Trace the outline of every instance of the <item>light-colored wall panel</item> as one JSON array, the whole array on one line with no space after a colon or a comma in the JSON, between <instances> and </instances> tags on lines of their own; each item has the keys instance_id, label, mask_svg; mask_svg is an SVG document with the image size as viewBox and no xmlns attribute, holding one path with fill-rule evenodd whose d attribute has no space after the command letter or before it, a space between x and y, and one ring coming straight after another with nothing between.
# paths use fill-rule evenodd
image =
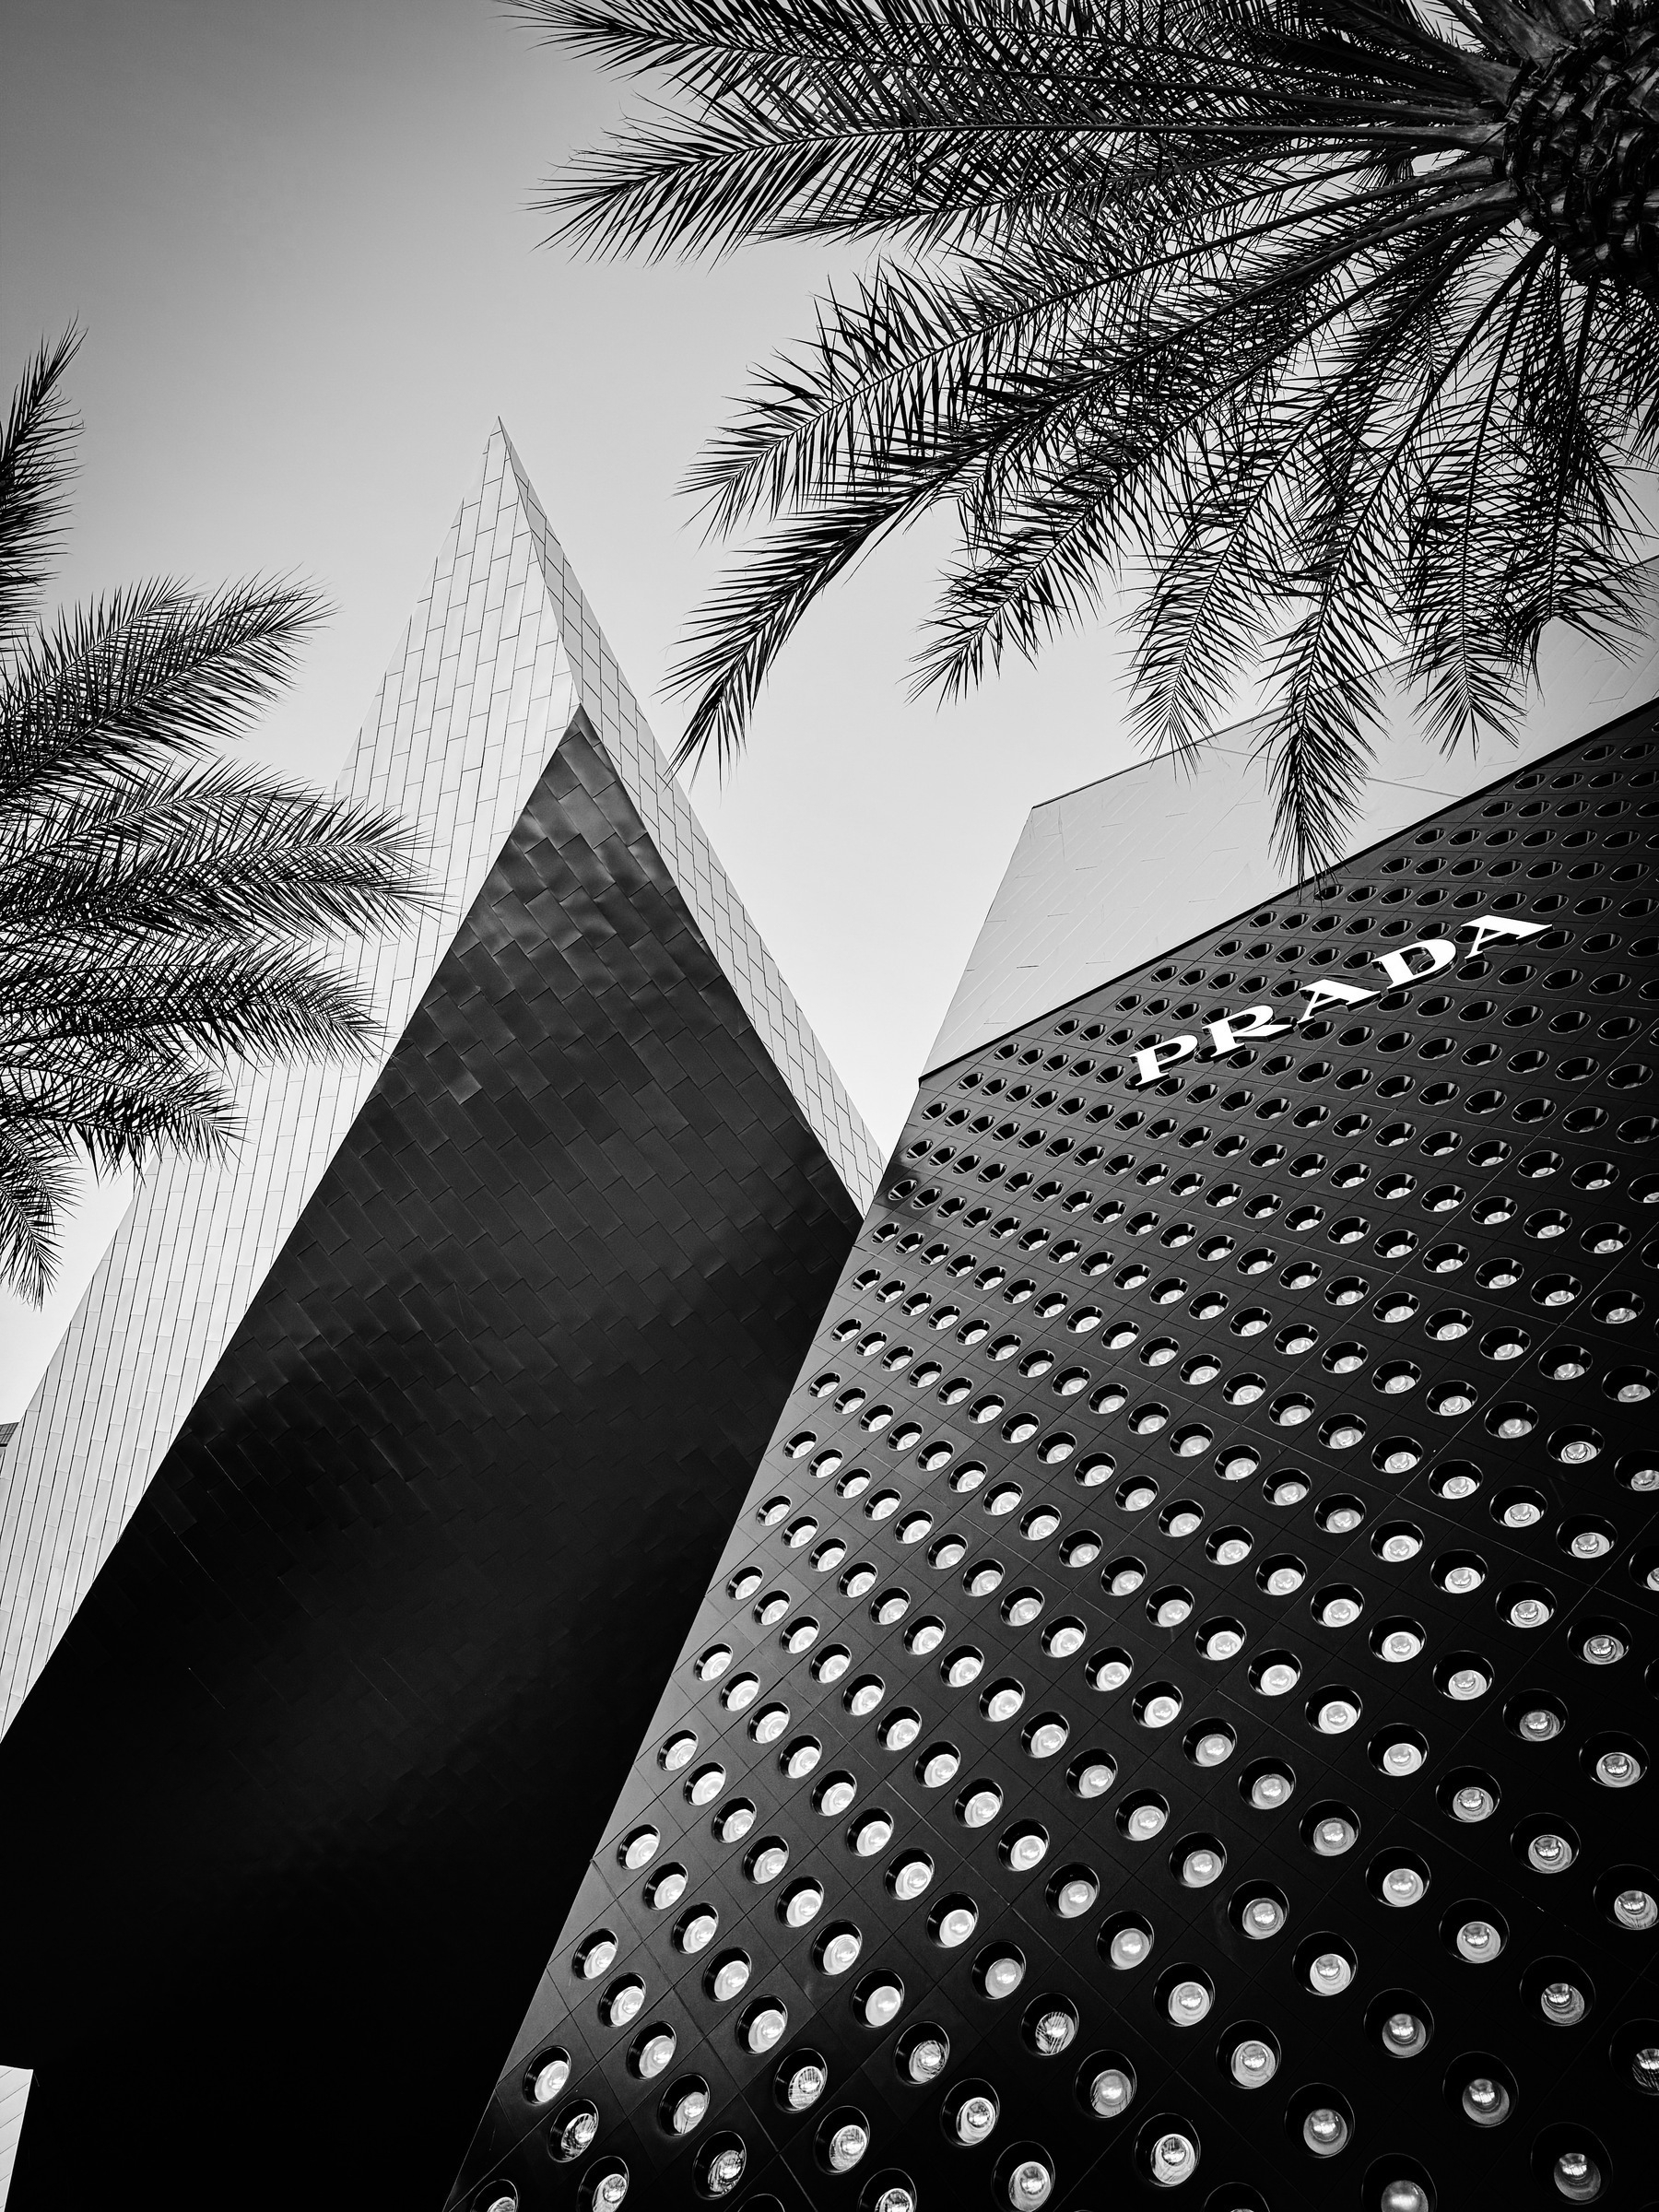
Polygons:
<instances>
[{"instance_id":1,"label":"light-colored wall panel","mask_svg":"<svg viewBox=\"0 0 1659 2212\"><path fill-rule=\"evenodd\" d=\"M1272 804L1253 746L1262 724L1248 723L1219 734L1194 771L1154 759L1031 809L926 1065L934 1070L1281 892L1288 879L1271 855ZM1659 692L1658 626L1640 652L1623 659L1564 629L1550 634L1540 657L1539 686L1514 746L1501 740L1445 753L1423 736L1404 698L1394 696L1360 814L1345 848L1349 855L1646 703ZM1659 562L1644 572L1650 607Z\"/></svg>"}]
</instances>

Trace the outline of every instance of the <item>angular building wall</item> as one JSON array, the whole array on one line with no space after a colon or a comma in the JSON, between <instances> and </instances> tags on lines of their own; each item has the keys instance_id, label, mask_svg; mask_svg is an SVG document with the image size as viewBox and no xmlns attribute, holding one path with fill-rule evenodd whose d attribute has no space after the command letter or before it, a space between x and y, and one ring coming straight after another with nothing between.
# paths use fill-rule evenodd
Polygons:
<instances>
[{"instance_id":1,"label":"angular building wall","mask_svg":"<svg viewBox=\"0 0 1659 2212\"><path fill-rule=\"evenodd\" d=\"M1265 899L1076 995L1065 990L932 1071L771 1441L451 2198L458 2212L736 2201L748 2212L1119 2206L1178 2187L1207 2212L1445 2212L1472 2204L1647 2204L1659 2101L1659 1873L1650 1801L1659 1724L1659 1464L1653 1422L1659 1285L1659 747L1650 710L1393 832L1318 885Z\"/></svg>"},{"instance_id":2,"label":"angular building wall","mask_svg":"<svg viewBox=\"0 0 1659 2212\"><path fill-rule=\"evenodd\" d=\"M875 1160L868 1140L640 720L500 432L342 784L417 818L431 839L445 904L417 942L369 957L390 1048L381 1067L272 1083L253 1095L252 1141L227 1171L159 1179L130 1215L6 1462L13 1721L0 1752L6 1894L29 1900L9 1934L0 2048L36 2068L12 2204L59 2202L67 2145L87 2201L124 2186L137 2138L181 2203L213 2201L232 2160L239 2203L288 2203L314 2182L441 2193L494 2065L494 2034L462 2006L482 1977L512 2010L535 1973L856 1222ZM363 2103L378 2077L420 2119L386 2145ZM273 2124L247 2165L250 2086ZM107 2063L117 2018L127 2056Z\"/></svg>"},{"instance_id":3,"label":"angular building wall","mask_svg":"<svg viewBox=\"0 0 1659 2212\"><path fill-rule=\"evenodd\" d=\"M806 1116L860 1206L867 1201L878 1162L873 1145L656 747L502 429L487 448L479 484L459 512L337 785L341 794L394 811L424 837L435 900L415 931L360 951L356 974L382 1016L387 1051L404 1028L577 708L585 711L680 894ZM134 1202L0 1464L0 1724L8 1724L135 1505L379 1071L375 1062L279 1072L247 1088L245 1144L223 1165L177 1164L156 1174Z\"/></svg>"}]
</instances>

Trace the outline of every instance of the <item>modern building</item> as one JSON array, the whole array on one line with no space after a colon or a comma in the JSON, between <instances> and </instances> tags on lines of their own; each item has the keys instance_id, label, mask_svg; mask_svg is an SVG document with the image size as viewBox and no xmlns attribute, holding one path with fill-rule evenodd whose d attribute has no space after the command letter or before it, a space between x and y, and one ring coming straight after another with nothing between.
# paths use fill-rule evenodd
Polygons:
<instances>
[{"instance_id":1,"label":"modern building","mask_svg":"<svg viewBox=\"0 0 1659 2212\"><path fill-rule=\"evenodd\" d=\"M1204 2212L1460 2212L1471 2205L1650 2205L1659 2104L1659 1854L1651 1805L1659 1728L1659 752L1653 659L1622 666L1580 646L1546 659L1545 700L1514 752L1446 759L1396 731L1347 859L1317 884L1275 878L1248 729L1190 784L1147 766L1038 808L1019 842L891 1160L614 1806L449 2202L454 2212L736 2204L746 2212L1103 2212L1171 2192Z\"/></svg>"},{"instance_id":2,"label":"modern building","mask_svg":"<svg viewBox=\"0 0 1659 2212\"><path fill-rule=\"evenodd\" d=\"M369 1065L278 1074L249 1088L247 1142L224 1166L179 1165L154 1177L133 1206L0 1465L0 1603L4 1609L0 1859L10 1910L0 1996L0 2156L21 2136L12 2207L120 2201L135 2184L179 2206L438 2202L494 2075L500 2038L548 1947L875 1184L872 1143L657 749L512 452L497 429L338 785L413 822L426 840L435 901L415 932L363 951L359 977L384 1017L385 1049Z\"/></svg>"}]
</instances>

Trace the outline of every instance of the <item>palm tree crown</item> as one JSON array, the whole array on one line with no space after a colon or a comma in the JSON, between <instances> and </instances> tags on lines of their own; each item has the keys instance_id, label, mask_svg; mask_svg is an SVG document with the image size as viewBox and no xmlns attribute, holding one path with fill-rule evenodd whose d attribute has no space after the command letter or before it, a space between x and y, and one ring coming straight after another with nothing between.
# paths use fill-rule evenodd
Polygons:
<instances>
[{"instance_id":1,"label":"palm tree crown","mask_svg":"<svg viewBox=\"0 0 1659 2212\"><path fill-rule=\"evenodd\" d=\"M64 517L71 432L60 385L77 342L74 333L30 363L0 432L0 1282L38 1301L51 1283L58 1220L78 1165L146 1167L167 1148L199 1154L221 1148L235 1134L234 1079L243 1062L360 1051L375 1030L369 1007L329 962L330 940L397 920L419 899L410 837L384 817L222 762L213 748L240 731L285 680L320 605L308 591L254 582L197 595L165 582L142 584L42 626L36 612Z\"/></svg>"},{"instance_id":2,"label":"palm tree crown","mask_svg":"<svg viewBox=\"0 0 1659 2212\"><path fill-rule=\"evenodd\" d=\"M1659 438L1659 14L1629 0L515 0L550 35L626 70L656 72L671 93L550 188L566 235L602 250L724 250L758 239L884 240L888 249L763 378L693 475L718 528L767 525L696 618L678 677L696 696L684 750L737 745L767 672L805 610L867 546L945 501L959 523L919 682L954 688L1095 612L1110 587L1136 591L1135 717L1147 742L1190 754L1248 674L1267 677L1267 752L1287 856L1305 869L1333 855L1365 772L1386 663L1405 653L1434 729L1448 745L1510 724L1544 626L1557 617L1617 642L1633 619L1626 567L1644 543L1633 489Z\"/></svg>"}]
</instances>

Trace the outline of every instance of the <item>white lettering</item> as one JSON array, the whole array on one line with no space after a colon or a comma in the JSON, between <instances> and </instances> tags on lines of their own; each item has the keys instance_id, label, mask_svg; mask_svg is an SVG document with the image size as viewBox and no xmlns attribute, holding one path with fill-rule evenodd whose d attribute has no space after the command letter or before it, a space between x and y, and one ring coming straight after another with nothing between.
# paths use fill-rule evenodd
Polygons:
<instances>
[{"instance_id":1,"label":"white lettering","mask_svg":"<svg viewBox=\"0 0 1659 2212\"><path fill-rule=\"evenodd\" d=\"M1248 1042L1279 1035L1329 1006L1350 1006L1377 997L1377 991L1335 980L1321 980L1298 986L1308 1003L1294 1018L1283 1018L1275 1007L1261 1003L1206 1023L1211 1047L1218 1056L1226 1056ZM1374 958L1393 986L1404 987L1441 973L1458 957L1458 947L1447 937L1429 937ZM1163 1039L1135 1053L1139 1086L1153 1083L1171 1066L1193 1056L1198 1049L1198 1038L1186 1033ZM1484 914L1456 925L1474 932L1469 952L1479 952L1488 940L1520 940L1545 934L1551 925Z\"/></svg>"},{"instance_id":2,"label":"white lettering","mask_svg":"<svg viewBox=\"0 0 1659 2212\"><path fill-rule=\"evenodd\" d=\"M1380 965L1394 984L1403 986L1425 980L1447 968L1456 957L1457 948L1452 941L1444 938L1429 938L1378 957L1373 964ZM1410 964L1413 955L1426 955L1425 964L1415 968Z\"/></svg>"},{"instance_id":3,"label":"white lettering","mask_svg":"<svg viewBox=\"0 0 1659 2212\"><path fill-rule=\"evenodd\" d=\"M1135 1055L1138 1069L1137 1084L1144 1085L1154 1081L1171 1065L1196 1053L1198 1041L1195 1035L1182 1034L1163 1039L1152 1047L1138 1051Z\"/></svg>"},{"instance_id":4,"label":"white lettering","mask_svg":"<svg viewBox=\"0 0 1659 2212\"><path fill-rule=\"evenodd\" d=\"M1308 997L1309 1004L1298 1018L1298 1021L1305 1021L1328 1005L1348 1006L1373 998L1378 994L1375 991L1335 981L1323 980L1300 987Z\"/></svg>"},{"instance_id":5,"label":"white lettering","mask_svg":"<svg viewBox=\"0 0 1659 2212\"><path fill-rule=\"evenodd\" d=\"M1291 1024L1277 1018L1271 1007L1256 1006L1207 1025L1216 1053L1223 1055L1233 1051L1247 1039L1258 1039L1283 1033Z\"/></svg>"},{"instance_id":6,"label":"white lettering","mask_svg":"<svg viewBox=\"0 0 1659 2212\"><path fill-rule=\"evenodd\" d=\"M1549 925L1510 919L1494 915L1474 916L1468 924L1475 932L1474 941L1468 949L1472 954L1479 952L1488 941L1494 938L1516 940L1544 933Z\"/></svg>"}]
</instances>

